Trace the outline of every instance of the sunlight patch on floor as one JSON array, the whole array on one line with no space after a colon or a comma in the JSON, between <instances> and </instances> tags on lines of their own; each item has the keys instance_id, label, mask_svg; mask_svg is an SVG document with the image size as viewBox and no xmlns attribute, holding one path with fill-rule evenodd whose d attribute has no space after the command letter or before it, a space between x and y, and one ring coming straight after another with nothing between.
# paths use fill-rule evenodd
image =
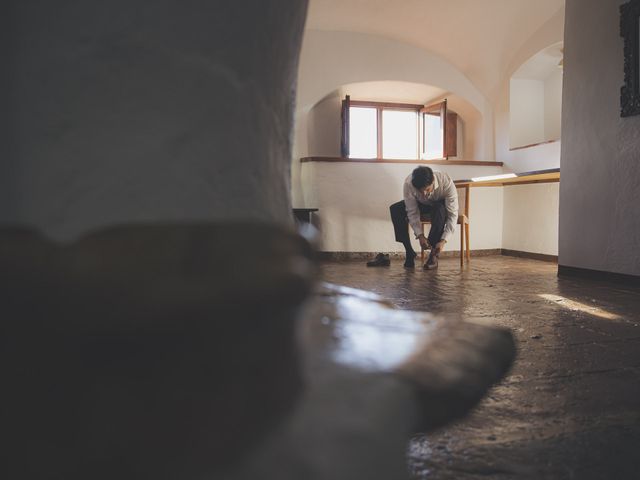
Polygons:
<instances>
[{"instance_id":1,"label":"sunlight patch on floor","mask_svg":"<svg viewBox=\"0 0 640 480\"><path fill-rule=\"evenodd\" d=\"M539 297L557 304L573 311L579 311L602 318L610 320L621 320L621 316L607 311L595 306L582 303L557 295L547 294L539 294Z\"/></svg>"}]
</instances>

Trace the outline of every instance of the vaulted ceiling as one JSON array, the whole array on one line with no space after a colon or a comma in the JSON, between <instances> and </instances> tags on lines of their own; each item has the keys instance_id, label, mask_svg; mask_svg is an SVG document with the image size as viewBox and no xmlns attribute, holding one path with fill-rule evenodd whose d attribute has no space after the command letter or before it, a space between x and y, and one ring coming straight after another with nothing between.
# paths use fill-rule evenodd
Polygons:
<instances>
[{"instance_id":1,"label":"vaulted ceiling","mask_svg":"<svg viewBox=\"0 0 640 480\"><path fill-rule=\"evenodd\" d=\"M307 29L350 31L380 35L420 47L445 59L455 66L487 95L496 88L506 71L513 56L524 43L529 38L560 10L564 8L564 0L310 0Z\"/></svg>"}]
</instances>

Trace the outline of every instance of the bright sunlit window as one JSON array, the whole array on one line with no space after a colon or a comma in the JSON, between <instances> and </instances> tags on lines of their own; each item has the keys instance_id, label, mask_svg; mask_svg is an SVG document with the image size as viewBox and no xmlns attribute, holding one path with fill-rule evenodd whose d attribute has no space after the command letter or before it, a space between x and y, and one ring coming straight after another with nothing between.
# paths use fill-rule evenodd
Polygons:
<instances>
[{"instance_id":1,"label":"bright sunlit window","mask_svg":"<svg viewBox=\"0 0 640 480\"><path fill-rule=\"evenodd\" d=\"M425 143L425 158L428 159L442 158L443 154L443 128L441 120L439 116L431 115L424 115L424 128L425 130L424 135L427 140Z\"/></svg>"},{"instance_id":2,"label":"bright sunlit window","mask_svg":"<svg viewBox=\"0 0 640 480\"><path fill-rule=\"evenodd\" d=\"M377 158L377 112L376 108L358 107L350 107L350 128L349 132L350 152L350 156L356 158Z\"/></svg>"},{"instance_id":3,"label":"bright sunlit window","mask_svg":"<svg viewBox=\"0 0 640 480\"><path fill-rule=\"evenodd\" d=\"M418 159L418 116L416 111L382 109L382 146L383 158L396 159Z\"/></svg>"},{"instance_id":4,"label":"bright sunlit window","mask_svg":"<svg viewBox=\"0 0 640 480\"><path fill-rule=\"evenodd\" d=\"M368 159L376 158L397 159L407 159L414 160L419 158L418 125L418 112L417 107L407 109L379 106L349 106L349 142L350 146L349 157Z\"/></svg>"},{"instance_id":5,"label":"bright sunlit window","mask_svg":"<svg viewBox=\"0 0 640 480\"><path fill-rule=\"evenodd\" d=\"M342 103L341 156L356 159L372 159L411 160L448 158L456 155L456 113L446 111L446 100L428 106L420 105L351 100L347 95Z\"/></svg>"}]
</instances>

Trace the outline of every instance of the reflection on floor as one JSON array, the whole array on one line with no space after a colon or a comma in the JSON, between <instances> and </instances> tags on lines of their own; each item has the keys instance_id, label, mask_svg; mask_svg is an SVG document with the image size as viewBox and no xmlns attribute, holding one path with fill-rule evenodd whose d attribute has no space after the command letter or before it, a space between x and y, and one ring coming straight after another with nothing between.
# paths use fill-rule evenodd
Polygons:
<instances>
[{"instance_id":1,"label":"reflection on floor","mask_svg":"<svg viewBox=\"0 0 640 480\"><path fill-rule=\"evenodd\" d=\"M442 259L438 271L404 270L400 261L393 261L390 267L368 268L361 262L324 263L322 279L338 284L369 290L388 298L398 307L509 327L517 338L519 351L515 366L505 380L493 390L469 417L438 432L414 436L408 447L409 469L415 479L535 478L556 479L635 478L640 468L640 340L640 291L621 285L556 276L556 265L539 261L500 256L476 258L461 270L456 259Z\"/></svg>"}]
</instances>

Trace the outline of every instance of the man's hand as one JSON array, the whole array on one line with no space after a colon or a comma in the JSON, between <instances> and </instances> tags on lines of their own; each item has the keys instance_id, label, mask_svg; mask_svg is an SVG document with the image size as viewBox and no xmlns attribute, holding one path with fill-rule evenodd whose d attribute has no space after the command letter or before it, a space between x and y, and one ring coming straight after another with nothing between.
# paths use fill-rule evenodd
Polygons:
<instances>
[{"instance_id":1,"label":"man's hand","mask_svg":"<svg viewBox=\"0 0 640 480\"><path fill-rule=\"evenodd\" d=\"M442 240L438 242L435 247L435 252L434 252L437 256L444 248L445 243L446 245L446 240Z\"/></svg>"},{"instance_id":2,"label":"man's hand","mask_svg":"<svg viewBox=\"0 0 640 480\"><path fill-rule=\"evenodd\" d=\"M428 241L424 234L420 234L422 235L419 235L418 239L423 250L427 250L431 248L431 246Z\"/></svg>"}]
</instances>

